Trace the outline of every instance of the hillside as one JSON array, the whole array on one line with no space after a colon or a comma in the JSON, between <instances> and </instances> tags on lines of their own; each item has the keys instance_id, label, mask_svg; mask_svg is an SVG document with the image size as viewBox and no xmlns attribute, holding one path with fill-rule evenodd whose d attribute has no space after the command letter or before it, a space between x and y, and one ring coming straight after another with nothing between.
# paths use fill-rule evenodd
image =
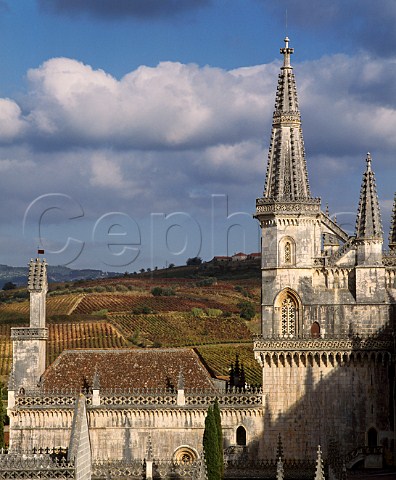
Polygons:
<instances>
[{"instance_id":1,"label":"hillside","mask_svg":"<svg viewBox=\"0 0 396 480\"><path fill-rule=\"evenodd\" d=\"M122 277L66 283L51 284L47 299L47 321L49 329L49 337L46 362L51 363L64 349L85 348L134 348L179 347L190 346L194 348L214 376L226 376L237 354L244 365L247 382L253 384L261 383L260 369L253 357L252 346L252 335L259 332L260 279L259 270L256 265L231 266L227 269L205 266L179 267L136 275L126 275ZM23 288L0 293L0 374L4 381L9 373L12 355L10 337L10 327L28 325L29 319L29 304L27 291ZM254 310L250 315L245 313L249 308ZM253 315L251 319L241 318Z\"/></svg>"}]
</instances>

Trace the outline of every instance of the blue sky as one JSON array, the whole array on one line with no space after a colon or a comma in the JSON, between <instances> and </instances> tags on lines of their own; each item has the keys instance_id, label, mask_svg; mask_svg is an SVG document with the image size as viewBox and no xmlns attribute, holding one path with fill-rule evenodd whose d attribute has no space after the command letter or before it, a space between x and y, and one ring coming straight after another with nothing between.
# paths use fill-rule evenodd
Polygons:
<instances>
[{"instance_id":1,"label":"blue sky","mask_svg":"<svg viewBox=\"0 0 396 480\"><path fill-rule=\"evenodd\" d=\"M311 188L352 233L366 151L371 151L382 210L386 240L395 187L396 119L396 3L391 0L335 0L331 2L317 0L87 0L0 0L0 170L2 179L1 248L0 263L24 265L39 245L44 246L49 263L109 270L130 271L172 263L181 264L190 256L201 255L204 259L241 250L258 251L258 228L250 215L263 188L273 106L283 38L287 32L295 51L292 60L297 80Z\"/></svg>"}]
</instances>

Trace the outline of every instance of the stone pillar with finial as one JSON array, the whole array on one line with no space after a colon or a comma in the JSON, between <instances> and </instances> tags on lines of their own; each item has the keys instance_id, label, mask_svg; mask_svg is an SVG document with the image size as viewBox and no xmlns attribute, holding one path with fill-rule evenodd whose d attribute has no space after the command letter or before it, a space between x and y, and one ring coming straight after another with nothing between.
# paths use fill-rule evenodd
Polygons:
<instances>
[{"instance_id":1,"label":"stone pillar with finial","mask_svg":"<svg viewBox=\"0 0 396 480\"><path fill-rule=\"evenodd\" d=\"M277 469L276 480L283 480L284 478L284 469L282 459L280 456L277 462Z\"/></svg>"},{"instance_id":2,"label":"stone pillar with finial","mask_svg":"<svg viewBox=\"0 0 396 480\"><path fill-rule=\"evenodd\" d=\"M186 402L185 398L184 385L184 377L182 372L180 369L178 380L177 399L177 405L180 406L185 406Z\"/></svg>"},{"instance_id":3,"label":"stone pillar with finial","mask_svg":"<svg viewBox=\"0 0 396 480\"><path fill-rule=\"evenodd\" d=\"M95 406L99 406L100 404L100 380L99 375L97 369L95 369L95 372L93 377L92 392L92 405Z\"/></svg>"},{"instance_id":4,"label":"stone pillar with finial","mask_svg":"<svg viewBox=\"0 0 396 480\"><path fill-rule=\"evenodd\" d=\"M317 455L316 466L315 479L313 480L325 480L324 470L323 463L322 454L320 445L318 445Z\"/></svg>"}]
</instances>

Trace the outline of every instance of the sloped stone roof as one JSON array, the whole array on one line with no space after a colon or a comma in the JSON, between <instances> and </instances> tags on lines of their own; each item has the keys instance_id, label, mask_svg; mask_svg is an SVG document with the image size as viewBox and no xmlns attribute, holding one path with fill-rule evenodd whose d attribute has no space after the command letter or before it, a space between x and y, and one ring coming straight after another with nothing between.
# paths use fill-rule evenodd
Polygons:
<instances>
[{"instance_id":1,"label":"sloped stone roof","mask_svg":"<svg viewBox=\"0 0 396 480\"><path fill-rule=\"evenodd\" d=\"M210 375L201 362L197 354L191 349L140 349L94 350L73 350L65 351L48 367L43 376L42 383L44 389L81 389L91 387L96 374L100 385L100 389L130 389L135 388L164 389L168 388L177 389L179 374L183 373L185 390L196 389L210 390L214 388Z\"/></svg>"}]
</instances>

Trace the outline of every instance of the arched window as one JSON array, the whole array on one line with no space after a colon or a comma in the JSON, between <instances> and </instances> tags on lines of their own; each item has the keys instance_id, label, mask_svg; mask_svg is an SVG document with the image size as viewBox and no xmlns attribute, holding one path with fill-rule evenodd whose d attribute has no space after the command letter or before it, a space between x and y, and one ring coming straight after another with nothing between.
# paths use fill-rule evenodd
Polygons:
<instances>
[{"instance_id":1,"label":"arched window","mask_svg":"<svg viewBox=\"0 0 396 480\"><path fill-rule=\"evenodd\" d=\"M311 337L314 338L320 338L320 326L318 322L314 322L311 326Z\"/></svg>"},{"instance_id":2,"label":"arched window","mask_svg":"<svg viewBox=\"0 0 396 480\"><path fill-rule=\"evenodd\" d=\"M297 292L287 287L276 296L274 303L276 319L279 325L275 328L275 333L280 336L289 338L294 337L298 337L301 330L301 324L302 304Z\"/></svg>"},{"instance_id":3,"label":"arched window","mask_svg":"<svg viewBox=\"0 0 396 480\"><path fill-rule=\"evenodd\" d=\"M295 265L295 243L293 238L287 236L282 238L279 243L279 262L280 266L291 266Z\"/></svg>"},{"instance_id":4,"label":"arched window","mask_svg":"<svg viewBox=\"0 0 396 480\"><path fill-rule=\"evenodd\" d=\"M244 446L246 446L246 431L244 427L243 426L239 426L237 429L236 434L236 441L237 445Z\"/></svg>"},{"instance_id":5,"label":"arched window","mask_svg":"<svg viewBox=\"0 0 396 480\"><path fill-rule=\"evenodd\" d=\"M368 445L370 448L377 447L378 443L378 437L377 430L373 427L368 430L367 437L368 441Z\"/></svg>"},{"instance_id":6,"label":"arched window","mask_svg":"<svg viewBox=\"0 0 396 480\"><path fill-rule=\"evenodd\" d=\"M281 306L281 332L282 336L291 337L295 336L296 330L296 305L293 298L288 295L283 299Z\"/></svg>"},{"instance_id":7,"label":"arched window","mask_svg":"<svg viewBox=\"0 0 396 480\"><path fill-rule=\"evenodd\" d=\"M291 244L288 240L285 244L284 249L284 263L287 264L291 264L292 257L290 256L292 255L291 248Z\"/></svg>"}]
</instances>

